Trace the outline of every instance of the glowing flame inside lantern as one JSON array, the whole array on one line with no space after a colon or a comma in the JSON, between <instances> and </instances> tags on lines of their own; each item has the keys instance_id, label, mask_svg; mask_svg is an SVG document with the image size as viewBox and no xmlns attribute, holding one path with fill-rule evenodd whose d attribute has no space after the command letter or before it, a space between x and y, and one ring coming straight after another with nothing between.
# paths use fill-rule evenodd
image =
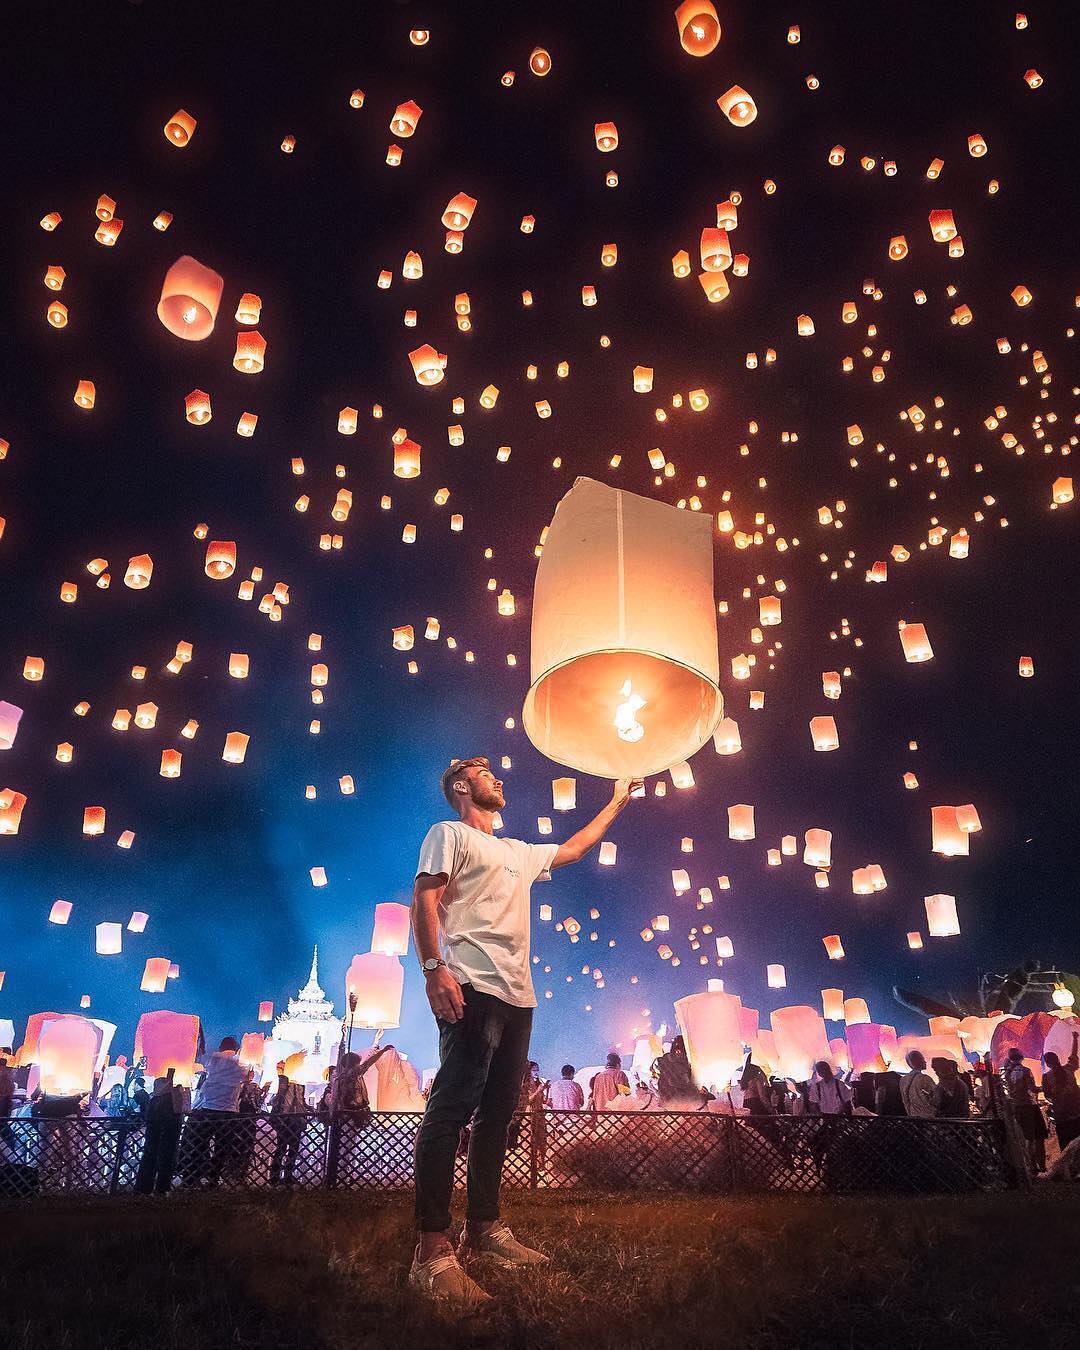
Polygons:
<instances>
[{"instance_id":1,"label":"glowing flame inside lantern","mask_svg":"<svg viewBox=\"0 0 1080 1350\"><path fill-rule=\"evenodd\" d=\"M183 311L182 317L184 322L188 324L194 323L198 315L198 311L196 305L191 305Z\"/></svg>"},{"instance_id":2,"label":"glowing flame inside lantern","mask_svg":"<svg viewBox=\"0 0 1080 1350\"><path fill-rule=\"evenodd\" d=\"M645 727L635 719L637 712L646 705L646 700L632 691L631 681L627 679L623 685L621 691L625 701L617 706L613 723L620 739L632 743L639 741L644 734Z\"/></svg>"}]
</instances>

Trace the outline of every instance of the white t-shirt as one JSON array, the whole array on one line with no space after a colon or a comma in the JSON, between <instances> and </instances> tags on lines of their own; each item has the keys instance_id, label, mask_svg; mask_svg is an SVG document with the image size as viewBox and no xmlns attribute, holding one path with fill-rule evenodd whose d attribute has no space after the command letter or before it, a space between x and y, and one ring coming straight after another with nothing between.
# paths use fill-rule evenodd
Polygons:
<instances>
[{"instance_id":1,"label":"white t-shirt","mask_svg":"<svg viewBox=\"0 0 1080 1350\"><path fill-rule=\"evenodd\" d=\"M551 879L549 870L557 852L558 844L532 844L510 838L495 837L458 821L442 821L432 826L422 844L416 875L445 873L449 879L440 905L445 960L455 978L516 1007L537 1006L530 970L530 887L534 881Z\"/></svg>"}]
</instances>

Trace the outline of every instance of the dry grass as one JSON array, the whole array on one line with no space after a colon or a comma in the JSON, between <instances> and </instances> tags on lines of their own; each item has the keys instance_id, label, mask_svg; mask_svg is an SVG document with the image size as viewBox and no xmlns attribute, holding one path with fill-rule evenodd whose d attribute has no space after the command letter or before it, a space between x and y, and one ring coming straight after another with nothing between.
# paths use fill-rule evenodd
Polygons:
<instances>
[{"instance_id":1,"label":"dry grass","mask_svg":"<svg viewBox=\"0 0 1080 1350\"><path fill-rule=\"evenodd\" d=\"M0 1215L0 1344L19 1350L219 1350L227 1346L319 1350L365 1350L369 1347L574 1347L664 1350L691 1347L938 1347L1039 1345L1040 1349L1077 1344L1080 1333L1080 1192L1056 1186L1035 1194L893 1200L880 1198L511 1195L506 1214L521 1234L550 1252L551 1267L519 1274L485 1269L481 1280L496 1299L489 1311L465 1324L447 1322L411 1296L403 1282L412 1240L408 1199L347 1195L172 1196L165 1199L44 1204Z\"/></svg>"}]
</instances>

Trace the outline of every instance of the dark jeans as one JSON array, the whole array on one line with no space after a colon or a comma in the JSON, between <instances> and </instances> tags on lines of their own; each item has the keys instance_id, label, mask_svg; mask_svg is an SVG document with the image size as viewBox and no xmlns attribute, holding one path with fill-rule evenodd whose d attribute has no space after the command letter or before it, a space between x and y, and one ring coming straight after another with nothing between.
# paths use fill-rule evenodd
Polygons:
<instances>
[{"instance_id":1,"label":"dark jeans","mask_svg":"<svg viewBox=\"0 0 1080 1350\"><path fill-rule=\"evenodd\" d=\"M416 1141L415 1168L417 1221L421 1232L443 1232L449 1229L456 1153L461 1130L472 1119L468 1153L467 1219L481 1223L499 1218L499 1191L509 1123L518 1101L527 1058L533 1010L514 1006L465 984L462 989L465 1002L464 1017L454 1024L439 1020L440 1067L434 1079Z\"/></svg>"},{"instance_id":2,"label":"dark jeans","mask_svg":"<svg viewBox=\"0 0 1080 1350\"><path fill-rule=\"evenodd\" d=\"M279 1115L271 1118L271 1123L276 1135L276 1141L270 1168L270 1185L284 1184L291 1185L294 1180L294 1172L306 1120Z\"/></svg>"},{"instance_id":3,"label":"dark jeans","mask_svg":"<svg viewBox=\"0 0 1080 1350\"><path fill-rule=\"evenodd\" d=\"M181 1160L181 1180L188 1185L197 1184L205 1178L213 1185L218 1185L226 1166L231 1174L235 1171L238 1152L240 1118L237 1112L211 1110L200 1108L189 1115L184 1133L184 1155Z\"/></svg>"},{"instance_id":4,"label":"dark jeans","mask_svg":"<svg viewBox=\"0 0 1080 1350\"><path fill-rule=\"evenodd\" d=\"M160 1195L169 1192L175 1172L181 1125L181 1116L162 1113L158 1115L149 1114L145 1129L145 1139L134 1188L137 1193L148 1194L156 1190Z\"/></svg>"}]
</instances>

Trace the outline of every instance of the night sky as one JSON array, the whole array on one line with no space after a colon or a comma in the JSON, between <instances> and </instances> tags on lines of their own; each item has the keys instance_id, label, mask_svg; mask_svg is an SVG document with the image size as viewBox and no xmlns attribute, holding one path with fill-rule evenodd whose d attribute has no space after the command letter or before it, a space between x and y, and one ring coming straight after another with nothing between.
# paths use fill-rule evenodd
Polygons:
<instances>
[{"instance_id":1,"label":"night sky","mask_svg":"<svg viewBox=\"0 0 1080 1350\"><path fill-rule=\"evenodd\" d=\"M254 1029L260 999L283 1011L319 944L323 985L340 1006L347 962L369 946L375 903L408 899L423 832L446 813L437 778L451 756L508 754L506 831L533 840L542 813L565 838L607 800L608 785L579 776L577 812L551 812L551 765L521 732L536 540L578 474L674 503L696 495L752 534L757 511L776 531L745 551L714 533L722 687L744 751L694 757L695 789L633 803L614 828L616 868L588 859L532 894L583 923L581 942L534 922L539 1000L534 1046L545 1072L596 1061L716 974L762 1014L835 985L868 999L874 1019L921 1031L890 987L970 996L980 973L1033 957L1077 971L1077 506L1050 510L1052 481L1070 473L1076 402L1077 34L1064 5L1033 5L1020 32L1011 5L719 5L723 37L703 60L681 50L670 4L449 6L392 3L160 5L24 5L8 16L0 434L11 446L0 472L0 697L26 709L14 748L0 754L0 784L28 794L19 835L0 839L0 1017L76 1008L85 992L128 1050L139 1013L158 1006L200 1013L209 1039ZM205 343L177 340L154 313L166 268L184 252L221 272L226 284L215 330ZM734 190L743 194L731 246L751 258L720 305L671 267ZM972 802L983 820L966 860L930 852L930 806ZM421 1067L435 1062L434 1028L411 952L398 1045ZM830 889L797 857L767 868L765 850L816 825L834 831ZM240 293L260 295L267 367L252 377L231 367ZM905 933L925 926L924 895L955 893L963 933L909 953ZM116 958L94 955L94 925L142 909L151 919ZM443 251L442 208L460 190L479 199L459 257ZM239 549L233 579L207 579L197 523ZM701 967L687 931L704 923L734 940L735 959ZM406 353L427 341L449 356L445 381L419 387ZM391 433L402 425L424 450L418 479L394 478ZM906 665L896 631L901 618L926 624L935 659ZM138 991L145 957L168 956L182 971L164 997ZM966 247L960 259L929 238L928 211L952 208ZM735 82L754 95L758 119L736 129L715 102ZM98 194L112 195L125 226L114 249L94 242ZM783 623L750 646L759 600L783 580ZM43 273L62 264L69 326L49 327ZM637 935L658 911L670 915L675 969ZM114 710L151 700L160 708L155 729L113 730ZM968 558L921 545L933 523L972 534ZM755 804L757 839L728 841L726 806ZM178 151L161 131L178 107L199 119L191 144ZM412 98L424 113L411 140L388 132L395 105ZM835 715L841 748L815 754L808 719ZM155 562L148 590L122 585L126 559L147 551ZM187 424L182 400L197 387L214 400L209 426ZM852 868L882 865L886 891L853 896ZM280 624L256 609L277 580L290 587ZM220 761L229 730L251 735L242 767ZM105 837L82 837L82 809L107 806ZM330 666L323 707L309 703L311 661ZM731 679L730 657L754 650L759 662L749 683ZM849 666L839 701L823 698L820 673ZM515 593L516 615L500 618L488 578ZM158 776L162 749L185 752L179 780ZM597 152L595 122L617 123L619 149ZM707 412L672 407L672 395L707 389ZM657 485L646 454L656 446L677 469ZM453 299L469 292L473 330L456 331ZM329 519L338 487L355 494L346 524ZM178 677L163 670L181 640L195 653ZM85 563L108 558L113 585L99 591ZM818 524L818 508L843 500L842 529ZM416 627L412 653L392 650L392 627ZM92 412L71 400L79 379L96 381ZM74 903L66 928L46 922L55 898ZM227 675L231 650L251 656L247 681ZM766 963L786 965L788 989L766 989ZM669 872L686 866L695 889L675 899ZM250 604L236 590L255 565L265 570ZM360 409L358 434L338 435L337 412ZM655 368L652 393L631 390L637 364ZM407 250L422 253L424 278L402 280ZM529 73L534 46L551 52L550 76ZM459 645L423 641L429 614ZM22 679L26 655L45 657L43 682ZM835 932L848 956L829 963L820 939ZM928 415L920 434L899 413L916 402ZM259 417L252 439L234 431L243 411ZM907 259L886 258L895 234L908 237ZM889 560L887 583L864 581L875 561ZM341 551L319 551L320 533L342 533ZM502 391L492 411L477 404L489 381ZM62 582L78 581L77 604L59 602ZM1035 348L1047 357L1049 385L1031 367ZM1009 296L1019 282L1035 297L1023 310ZM748 711L748 688L765 690L765 709ZM967 154L975 131L990 153Z\"/></svg>"}]
</instances>

